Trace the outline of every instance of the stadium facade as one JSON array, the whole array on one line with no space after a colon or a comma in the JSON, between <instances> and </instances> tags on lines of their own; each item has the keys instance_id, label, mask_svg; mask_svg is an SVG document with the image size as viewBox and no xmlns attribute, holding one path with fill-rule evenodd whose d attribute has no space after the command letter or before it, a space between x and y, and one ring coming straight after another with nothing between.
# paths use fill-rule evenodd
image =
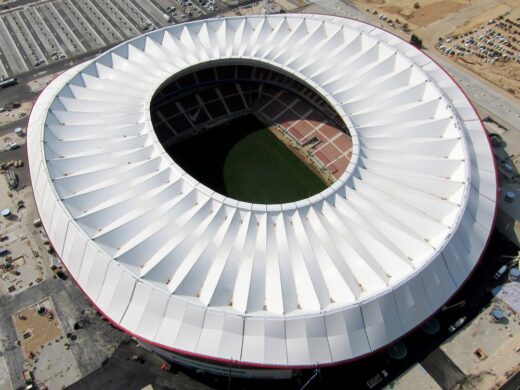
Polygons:
<instances>
[{"instance_id":1,"label":"stadium facade","mask_svg":"<svg viewBox=\"0 0 520 390\"><path fill-rule=\"evenodd\" d=\"M426 55L390 33L360 22L330 16L289 14L208 19L169 27L134 38L62 74L44 90L33 108L28 127L28 153L35 200L45 229L68 272L97 309L116 326L171 360L211 372L253 377L282 376L294 369L338 364L362 357L388 346L432 316L464 283L481 257L493 227L497 189L495 166L486 133L470 102L453 80ZM307 199L285 204L251 204L227 198L198 183L166 153L151 123L150 103L157 90L174 75L188 72L193 66L239 62L276 70L299 81L327 101L348 128L352 142L352 157L343 174L327 189Z\"/></svg>"}]
</instances>

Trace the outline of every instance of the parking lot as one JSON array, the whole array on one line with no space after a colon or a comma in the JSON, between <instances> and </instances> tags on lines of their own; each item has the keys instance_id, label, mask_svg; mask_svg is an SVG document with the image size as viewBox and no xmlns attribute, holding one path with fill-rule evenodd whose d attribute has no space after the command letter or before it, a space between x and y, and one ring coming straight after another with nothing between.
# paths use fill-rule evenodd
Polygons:
<instances>
[{"instance_id":1,"label":"parking lot","mask_svg":"<svg viewBox=\"0 0 520 390\"><path fill-rule=\"evenodd\" d=\"M516 22L506 17L510 14L500 15L499 20L491 19L487 22L487 26L483 24L473 29L460 34L451 35L446 37L439 37L436 48L444 54L461 57L469 57L474 60L477 59L484 63L490 63L494 65L497 61L501 61L505 62L512 61L520 62L519 50L517 46L519 40L514 36L520 34L520 18L516 18Z\"/></svg>"},{"instance_id":2,"label":"parking lot","mask_svg":"<svg viewBox=\"0 0 520 390\"><path fill-rule=\"evenodd\" d=\"M228 10L230 8L221 0L59 0L50 0L22 6L16 6L0 12L0 79L15 76L66 58L73 58L84 53L94 52L132 37L173 23L184 22L193 18L198 18ZM233 6L238 6L238 2L233 2Z\"/></svg>"}]
</instances>

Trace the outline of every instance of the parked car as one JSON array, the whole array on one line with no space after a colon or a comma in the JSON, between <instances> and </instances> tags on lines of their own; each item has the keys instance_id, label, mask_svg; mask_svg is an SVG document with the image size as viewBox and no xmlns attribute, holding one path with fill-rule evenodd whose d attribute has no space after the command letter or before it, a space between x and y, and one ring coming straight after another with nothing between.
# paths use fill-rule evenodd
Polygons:
<instances>
[{"instance_id":1,"label":"parked car","mask_svg":"<svg viewBox=\"0 0 520 390\"><path fill-rule=\"evenodd\" d=\"M9 142L11 143L7 143L4 148L6 151L10 150L14 150L19 148L21 146L14 142Z\"/></svg>"},{"instance_id":2,"label":"parked car","mask_svg":"<svg viewBox=\"0 0 520 390\"><path fill-rule=\"evenodd\" d=\"M458 329L463 326L467 318L466 316L460 318L451 325L448 328L448 329L450 333L454 333Z\"/></svg>"},{"instance_id":3,"label":"parked car","mask_svg":"<svg viewBox=\"0 0 520 390\"><path fill-rule=\"evenodd\" d=\"M368 388L369 387L371 389L375 387L379 384L388 376L388 372L385 370L383 370L371 378L366 382Z\"/></svg>"},{"instance_id":4,"label":"parked car","mask_svg":"<svg viewBox=\"0 0 520 390\"><path fill-rule=\"evenodd\" d=\"M41 240L42 238L43 244L49 244L49 238L45 232L42 232L40 235Z\"/></svg>"}]
</instances>

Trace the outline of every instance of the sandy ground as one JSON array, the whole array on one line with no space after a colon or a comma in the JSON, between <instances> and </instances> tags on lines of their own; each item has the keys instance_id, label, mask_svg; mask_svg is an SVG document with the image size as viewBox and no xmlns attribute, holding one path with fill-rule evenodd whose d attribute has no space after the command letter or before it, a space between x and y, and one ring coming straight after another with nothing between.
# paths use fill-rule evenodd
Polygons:
<instances>
[{"instance_id":1,"label":"sandy ground","mask_svg":"<svg viewBox=\"0 0 520 390\"><path fill-rule=\"evenodd\" d=\"M48 389L63 389L74 383L82 377L78 369L70 349L66 350L66 344L70 341L66 338L60 337L39 351L38 358L31 362L28 368L33 370L37 379L37 383L41 386L47 386Z\"/></svg>"},{"instance_id":2,"label":"sandy ground","mask_svg":"<svg viewBox=\"0 0 520 390\"><path fill-rule=\"evenodd\" d=\"M387 24L397 32L404 30L418 35L423 41L424 46L429 50L436 50L434 47L440 37L447 37L466 33L484 26L483 31L490 27L496 28L487 24L490 19L495 19L502 15L516 22L520 15L520 0L422 0L418 1L396 0L353 0L357 7L361 10L369 10L377 25L383 23ZM465 55L465 57L453 56L446 57L489 81L516 99L520 99L520 63L514 61L504 62L498 61L493 64L486 62L475 56ZM511 35L520 38L520 27L517 34L512 30ZM386 16L386 20L377 19L382 15ZM418 8L413 7L415 3L419 4ZM373 14L375 10L378 14Z\"/></svg>"},{"instance_id":3,"label":"sandy ground","mask_svg":"<svg viewBox=\"0 0 520 390\"><path fill-rule=\"evenodd\" d=\"M496 300L455 337L447 341L441 348L467 376L465 381L459 389L495 389L506 382L512 375L520 369L520 355L514 351L520 351L520 328L517 315L513 312L501 301ZM502 323L495 323L491 318L490 312L498 306L507 316L507 320ZM477 349L482 353L480 359L476 354Z\"/></svg>"},{"instance_id":4,"label":"sandy ground","mask_svg":"<svg viewBox=\"0 0 520 390\"><path fill-rule=\"evenodd\" d=\"M398 19L404 23L408 23L410 29L426 26L438 20L469 6L471 2L470 0L423 0L419 1L401 0L354 0L354 2L360 9L364 9L368 8L372 10L377 10L379 15L383 14L392 19ZM418 9L414 6L418 4Z\"/></svg>"},{"instance_id":5,"label":"sandy ground","mask_svg":"<svg viewBox=\"0 0 520 390\"><path fill-rule=\"evenodd\" d=\"M22 259L14 262L14 268L8 272L0 271L0 295L11 290L10 294L17 294L34 285L39 283L48 277L44 266L50 263L51 256L46 251L37 229L32 226L32 222L36 218L37 214L33 200L32 190L28 176L28 170L25 159L25 151L23 146L27 139L17 136L10 131L0 138L0 149L6 142L15 142L23 147L12 151L8 152L0 151L0 164L15 161L25 162L24 167L17 168L13 166L9 168L19 177L19 187L15 190L8 189L4 175L0 175L0 204L2 208L10 208L12 212L12 217L8 219L4 218L0 219L0 232L7 237L0 245L8 250L13 260ZM18 207L18 201L24 201L25 207Z\"/></svg>"},{"instance_id":6,"label":"sandy ground","mask_svg":"<svg viewBox=\"0 0 520 390\"><path fill-rule=\"evenodd\" d=\"M52 319L48 316L40 316L37 312L37 305L26 308L13 316L13 317L18 334L21 341L21 345L26 357L30 352L35 353L41 348L59 338L62 334L57 317L52 314ZM47 308L48 312L54 314L54 308L49 299L39 303L42 306ZM27 338L23 338L26 333L31 335Z\"/></svg>"},{"instance_id":7,"label":"sandy ground","mask_svg":"<svg viewBox=\"0 0 520 390\"><path fill-rule=\"evenodd\" d=\"M30 87L31 92L37 92L42 91L45 87L59 75L62 73L61 71L59 72L53 73L37 79L33 80L28 83L29 89Z\"/></svg>"},{"instance_id":8,"label":"sandy ground","mask_svg":"<svg viewBox=\"0 0 520 390\"><path fill-rule=\"evenodd\" d=\"M40 316L37 312L37 305L30 306L13 315L14 322L25 358L25 368L32 372L37 384L52 389L64 388L78 380L80 375L76 362L68 346L70 342L65 336L51 299L47 298L38 304L44 306L51 315ZM32 334L27 338L22 337L26 333Z\"/></svg>"},{"instance_id":9,"label":"sandy ground","mask_svg":"<svg viewBox=\"0 0 520 390\"><path fill-rule=\"evenodd\" d=\"M404 374L396 380L390 385L384 388L386 390L395 389L402 390L406 389L423 390L443 390L425 370L420 364L416 364L411 368Z\"/></svg>"},{"instance_id":10,"label":"sandy ground","mask_svg":"<svg viewBox=\"0 0 520 390\"><path fill-rule=\"evenodd\" d=\"M0 114L0 126L3 126L18 120L30 114L33 104L33 102L23 102L20 107L13 109L10 111L6 111Z\"/></svg>"}]
</instances>

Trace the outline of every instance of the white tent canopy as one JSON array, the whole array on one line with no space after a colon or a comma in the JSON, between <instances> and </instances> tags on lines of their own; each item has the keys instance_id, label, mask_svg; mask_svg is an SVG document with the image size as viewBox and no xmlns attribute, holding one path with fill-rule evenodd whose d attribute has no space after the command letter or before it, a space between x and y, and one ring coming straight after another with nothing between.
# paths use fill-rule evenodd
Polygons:
<instances>
[{"instance_id":1,"label":"white tent canopy","mask_svg":"<svg viewBox=\"0 0 520 390\"><path fill-rule=\"evenodd\" d=\"M143 340L177 352L250 365L290 367L330 364L352 359L384 347L423 322L450 298L471 272L483 252L494 221L497 186L493 158L484 128L467 98L445 72L420 51L385 31L353 20L305 14L236 17L201 20L154 31L121 44L93 60L65 72L44 90L32 111L28 129L29 163L36 201L42 221L57 252L75 280L99 310L121 328ZM223 60L268 66L294 76L322 95L347 123L353 141L352 162L335 184L309 199L282 205L250 204L227 198L196 182L169 157L153 132L149 108L154 92L173 75L200 63Z\"/></svg>"}]
</instances>

